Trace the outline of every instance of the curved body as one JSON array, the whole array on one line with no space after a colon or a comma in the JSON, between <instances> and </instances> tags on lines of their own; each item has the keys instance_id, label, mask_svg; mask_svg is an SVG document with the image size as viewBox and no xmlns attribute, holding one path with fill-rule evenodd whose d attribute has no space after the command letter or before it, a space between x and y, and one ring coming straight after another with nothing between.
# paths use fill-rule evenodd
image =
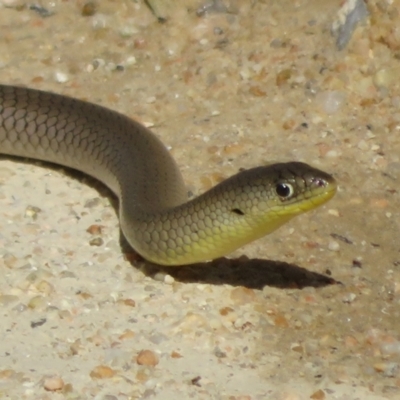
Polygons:
<instances>
[{"instance_id":1,"label":"curved body","mask_svg":"<svg viewBox=\"0 0 400 400\"><path fill-rule=\"evenodd\" d=\"M109 187L118 197L121 228L126 238L133 248L145 258L158 264L171 265L189 264L215 258L227 254L242 245L271 232L290 219L329 200L336 191L335 181L330 175L301 163L287 163L255 168L240 173L223 182L202 195L188 202L184 183L176 163L160 140L145 127L123 115L103 107L68 97L31 89L0 85L0 153L48 161L79 170L96 178Z\"/></svg>"}]
</instances>

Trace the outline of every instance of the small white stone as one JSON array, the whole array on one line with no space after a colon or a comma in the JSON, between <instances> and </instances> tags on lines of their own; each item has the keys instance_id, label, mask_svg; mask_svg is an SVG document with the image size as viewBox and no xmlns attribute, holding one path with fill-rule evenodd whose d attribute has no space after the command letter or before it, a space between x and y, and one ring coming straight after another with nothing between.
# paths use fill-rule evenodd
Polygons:
<instances>
[{"instance_id":1,"label":"small white stone","mask_svg":"<svg viewBox=\"0 0 400 400\"><path fill-rule=\"evenodd\" d=\"M239 73L241 78L244 80L248 80L250 78L251 74L248 68L246 67L244 67Z\"/></svg>"},{"instance_id":2,"label":"small white stone","mask_svg":"<svg viewBox=\"0 0 400 400\"><path fill-rule=\"evenodd\" d=\"M172 284L176 281L175 280L171 275L167 274L168 275L165 275L164 279L164 283L168 284Z\"/></svg>"},{"instance_id":3,"label":"small white stone","mask_svg":"<svg viewBox=\"0 0 400 400\"><path fill-rule=\"evenodd\" d=\"M126 59L125 64L126 65L132 65L136 64L136 60L135 56L130 56Z\"/></svg>"},{"instance_id":4,"label":"small white stone","mask_svg":"<svg viewBox=\"0 0 400 400\"><path fill-rule=\"evenodd\" d=\"M339 111L339 110L343 105L345 101L346 97L344 93L339 91L324 91L317 94L316 99L318 106L322 108L326 113L330 115L334 114Z\"/></svg>"},{"instance_id":5,"label":"small white stone","mask_svg":"<svg viewBox=\"0 0 400 400\"><path fill-rule=\"evenodd\" d=\"M396 355L400 354L400 342L398 341L393 341L395 342L387 343L383 343L381 346L381 351L386 355Z\"/></svg>"},{"instance_id":6,"label":"small white stone","mask_svg":"<svg viewBox=\"0 0 400 400\"><path fill-rule=\"evenodd\" d=\"M333 158L338 157L339 154L337 150L330 150L326 153L326 157L328 157Z\"/></svg>"},{"instance_id":7,"label":"small white stone","mask_svg":"<svg viewBox=\"0 0 400 400\"><path fill-rule=\"evenodd\" d=\"M329 241L328 245L328 249L332 251L339 251L340 247L339 243L336 241L332 240L330 241Z\"/></svg>"},{"instance_id":8,"label":"small white stone","mask_svg":"<svg viewBox=\"0 0 400 400\"><path fill-rule=\"evenodd\" d=\"M156 281L162 282L166 282L165 281L167 274L164 273L166 272L157 272L157 273L153 275L153 279Z\"/></svg>"},{"instance_id":9,"label":"small white stone","mask_svg":"<svg viewBox=\"0 0 400 400\"><path fill-rule=\"evenodd\" d=\"M64 83L68 81L69 79L67 74L62 72L56 72L55 74L55 78L56 82L60 83Z\"/></svg>"},{"instance_id":10,"label":"small white stone","mask_svg":"<svg viewBox=\"0 0 400 400\"><path fill-rule=\"evenodd\" d=\"M357 296L355 295L357 294L352 293L348 293L343 296L342 301L345 303L350 303L354 301Z\"/></svg>"},{"instance_id":11,"label":"small white stone","mask_svg":"<svg viewBox=\"0 0 400 400\"><path fill-rule=\"evenodd\" d=\"M129 25L131 26L126 26L121 28L119 32L121 36L126 38L132 36L138 32L138 30L136 27Z\"/></svg>"}]
</instances>

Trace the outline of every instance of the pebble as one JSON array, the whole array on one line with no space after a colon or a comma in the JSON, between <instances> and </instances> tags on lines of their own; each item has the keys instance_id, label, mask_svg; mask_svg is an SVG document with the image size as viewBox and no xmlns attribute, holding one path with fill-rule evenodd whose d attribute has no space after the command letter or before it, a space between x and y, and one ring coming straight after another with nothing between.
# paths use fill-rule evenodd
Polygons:
<instances>
[{"instance_id":1,"label":"pebble","mask_svg":"<svg viewBox=\"0 0 400 400\"><path fill-rule=\"evenodd\" d=\"M348 335L344 338L344 342L347 348L353 348L359 344L359 341L353 336Z\"/></svg>"},{"instance_id":2,"label":"pebble","mask_svg":"<svg viewBox=\"0 0 400 400\"><path fill-rule=\"evenodd\" d=\"M335 90L333 91L325 91L319 92L316 96L315 100L318 107L327 114L330 115L336 114L341 108L344 104L346 97L345 93Z\"/></svg>"},{"instance_id":3,"label":"pebble","mask_svg":"<svg viewBox=\"0 0 400 400\"><path fill-rule=\"evenodd\" d=\"M135 338L135 332L131 331L133 330L127 329L119 336L120 341L121 340L132 339L134 336Z\"/></svg>"},{"instance_id":4,"label":"pebble","mask_svg":"<svg viewBox=\"0 0 400 400\"><path fill-rule=\"evenodd\" d=\"M101 237L97 237L92 239L89 241L90 246L102 246L104 243L103 239Z\"/></svg>"},{"instance_id":5,"label":"pebble","mask_svg":"<svg viewBox=\"0 0 400 400\"><path fill-rule=\"evenodd\" d=\"M43 310L48 306L48 302L45 298L44 296L40 295L36 296L35 296L28 302L28 306L30 309L39 310Z\"/></svg>"},{"instance_id":6,"label":"pebble","mask_svg":"<svg viewBox=\"0 0 400 400\"><path fill-rule=\"evenodd\" d=\"M242 153L245 151L246 147L244 144L245 143L239 143L235 142L224 146L223 150L224 154L229 155L227 156L237 155Z\"/></svg>"},{"instance_id":7,"label":"pebble","mask_svg":"<svg viewBox=\"0 0 400 400\"><path fill-rule=\"evenodd\" d=\"M342 50L346 47L350 40L359 22L363 21L369 14L366 4L364 0L345 0L342 5L338 12L334 21L331 28L332 32L337 38L336 44L338 49Z\"/></svg>"},{"instance_id":8,"label":"pebble","mask_svg":"<svg viewBox=\"0 0 400 400\"><path fill-rule=\"evenodd\" d=\"M80 339L77 339L70 345L69 349L72 355L78 355L81 351L83 349L82 342Z\"/></svg>"},{"instance_id":9,"label":"pebble","mask_svg":"<svg viewBox=\"0 0 400 400\"><path fill-rule=\"evenodd\" d=\"M292 351L294 351L302 354L304 351L304 349L302 345L298 343L292 343L290 347Z\"/></svg>"},{"instance_id":10,"label":"pebble","mask_svg":"<svg viewBox=\"0 0 400 400\"><path fill-rule=\"evenodd\" d=\"M47 391L51 391L51 392L55 391L59 391L63 389L64 385L64 382L62 378L55 376L53 377L45 378L43 384L44 389Z\"/></svg>"},{"instance_id":11,"label":"pebble","mask_svg":"<svg viewBox=\"0 0 400 400\"><path fill-rule=\"evenodd\" d=\"M311 393L310 399L317 400L324 400L326 397L325 392L322 390L320 389L318 390L312 394Z\"/></svg>"},{"instance_id":12,"label":"pebble","mask_svg":"<svg viewBox=\"0 0 400 400\"><path fill-rule=\"evenodd\" d=\"M378 372L383 374L385 376L389 377L393 377L398 375L399 368L399 364L394 362L378 362L373 365L374 369Z\"/></svg>"},{"instance_id":13,"label":"pebble","mask_svg":"<svg viewBox=\"0 0 400 400\"><path fill-rule=\"evenodd\" d=\"M96 2L92 1L88 1L84 3L81 10L81 15L85 17L92 16L96 14L97 10L97 6Z\"/></svg>"},{"instance_id":14,"label":"pebble","mask_svg":"<svg viewBox=\"0 0 400 400\"><path fill-rule=\"evenodd\" d=\"M97 207L102 205L102 199L98 198L100 197L94 197L96 198L92 198L85 201L84 206L86 208L92 208Z\"/></svg>"},{"instance_id":15,"label":"pebble","mask_svg":"<svg viewBox=\"0 0 400 400\"><path fill-rule=\"evenodd\" d=\"M164 283L172 285L170 284L172 284L176 281L175 280L171 275L167 274L166 274L164 279Z\"/></svg>"},{"instance_id":16,"label":"pebble","mask_svg":"<svg viewBox=\"0 0 400 400\"><path fill-rule=\"evenodd\" d=\"M168 336L164 335L166 334L155 332L157 333L155 333L148 337L148 340L152 343L158 345L162 344L164 342L168 342L169 340Z\"/></svg>"},{"instance_id":17,"label":"pebble","mask_svg":"<svg viewBox=\"0 0 400 400\"><path fill-rule=\"evenodd\" d=\"M56 82L60 83L64 83L68 81L69 79L68 74L61 72L56 72L54 78Z\"/></svg>"},{"instance_id":18,"label":"pebble","mask_svg":"<svg viewBox=\"0 0 400 400\"><path fill-rule=\"evenodd\" d=\"M336 217L339 217L340 215L339 211L336 209L329 209L328 212L328 214Z\"/></svg>"},{"instance_id":19,"label":"pebble","mask_svg":"<svg viewBox=\"0 0 400 400\"><path fill-rule=\"evenodd\" d=\"M356 294L352 293L348 293L346 294L342 297L342 301L345 303L352 303L355 299L357 297Z\"/></svg>"},{"instance_id":20,"label":"pebble","mask_svg":"<svg viewBox=\"0 0 400 400\"><path fill-rule=\"evenodd\" d=\"M289 327L289 323L286 317L282 314L276 314L273 319L273 324L278 327L285 328Z\"/></svg>"},{"instance_id":21,"label":"pebble","mask_svg":"<svg viewBox=\"0 0 400 400\"><path fill-rule=\"evenodd\" d=\"M90 373L90 377L93 379L105 379L112 378L116 373L116 371L109 367L104 365L99 365L94 368Z\"/></svg>"},{"instance_id":22,"label":"pebble","mask_svg":"<svg viewBox=\"0 0 400 400\"><path fill-rule=\"evenodd\" d=\"M208 321L206 318L199 314L191 312L188 312L184 317L174 324L175 329L174 330L175 333L179 333L188 334L201 328L209 330L209 326Z\"/></svg>"},{"instance_id":23,"label":"pebble","mask_svg":"<svg viewBox=\"0 0 400 400\"><path fill-rule=\"evenodd\" d=\"M152 372L150 369L151 368L143 367L145 368L140 368L137 372L135 378L138 382L143 383L148 381Z\"/></svg>"},{"instance_id":24,"label":"pebble","mask_svg":"<svg viewBox=\"0 0 400 400\"><path fill-rule=\"evenodd\" d=\"M5 265L9 268L11 269L12 268L15 266L18 260L14 255L10 253L6 253L5 255L4 253L2 260Z\"/></svg>"},{"instance_id":25,"label":"pebble","mask_svg":"<svg viewBox=\"0 0 400 400\"><path fill-rule=\"evenodd\" d=\"M14 377L16 373L15 372L13 369L3 369L5 370L0 370L0 380L5 380L10 379Z\"/></svg>"},{"instance_id":26,"label":"pebble","mask_svg":"<svg viewBox=\"0 0 400 400\"><path fill-rule=\"evenodd\" d=\"M275 80L276 80L276 85L279 87L287 83L292 76L293 71L291 70L293 69L284 69L277 73Z\"/></svg>"},{"instance_id":27,"label":"pebble","mask_svg":"<svg viewBox=\"0 0 400 400\"><path fill-rule=\"evenodd\" d=\"M340 245L337 241L331 240L329 240L328 245L328 249L332 251L336 251L335 252L340 250Z\"/></svg>"},{"instance_id":28,"label":"pebble","mask_svg":"<svg viewBox=\"0 0 400 400\"><path fill-rule=\"evenodd\" d=\"M238 287L233 289L232 288L230 295L231 300L237 305L240 305L254 302L256 300L256 296L254 290L243 287Z\"/></svg>"},{"instance_id":29,"label":"pebble","mask_svg":"<svg viewBox=\"0 0 400 400\"><path fill-rule=\"evenodd\" d=\"M377 71L374 76L373 79L374 84L379 88L383 88L387 89L397 81L398 75L398 71L393 68L384 68Z\"/></svg>"},{"instance_id":30,"label":"pebble","mask_svg":"<svg viewBox=\"0 0 400 400\"><path fill-rule=\"evenodd\" d=\"M162 271L158 271L153 275L153 279L156 281L163 282L165 282L166 277L168 274L166 272Z\"/></svg>"},{"instance_id":31,"label":"pebble","mask_svg":"<svg viewBox=\"0 0 400 400\"><path fill-rule=\"evenodd\" d=\"M132 55L128 57L125 62L125 65L130 66L136 64L137 61L135 56Z\"/></svg>"},{"instance_id":32,"label":"pebble","mask_svg":"<svg viewBox=\"0 0 400 400\"><path fill-rule=\"evenodd\" d=\"M35 285L36 289L41 293L47 296L54 292L55 291L54 286L47 281L45 280L43 280L36 284Z\"/></svg>"},{"instance_id":33,"label":"pebble","mask_svg":"<svg viewBox=\"0 0 400 400\"><path fill-rule=\"evenodd\" d=\"M131 307L135 307L136 305L136 304L135 300L131 299L126 299L122 300L122 303L127 306Z\"/></svg>"},{"instance_id":34,"label":"pebble","mask_svg":"<svg viewBox=\"0 0 400 400\"><path fill-rule=\"evenodd\" d=\"M105 227L102 225L96 224L92 224L92 225L88 227L86 231L92 235L97 235L97 236L102 234Z\"/></svg>"},{"instance_id":35,"label":"pebble","mask_svg":"<svg viewBox=\"0 0 400 400\"><path fill-rule=\"evenodd\" d=\"M393 341L395 342L387 343L383 343L380 347L383 355L400 355L400 341Z\"/></svg>"},{"instance_id":36,"label":"pebble","mask_svg":"<svg viewBox=\"0 0 400 400\"><path fill-rule=\"evenodd\" d=\"M159 362L159 358L156 353L150 350L143 350L141 351L140 351L136 358L136 361L138 365L154 366L158 364Z\"/></svg>"},{"instance_id":37,"label":"pebble","mask_svg":"<svg viewBox=\"0 0 400 400\"><path fill-rule=\"evenodd\" d=\"M29 206L26 207L25 212L25 217L28 217L34 219L32 220L36 220L38 216L38 215L42 210L38 207L29 205Z\"/></svg>"}]
</instances>

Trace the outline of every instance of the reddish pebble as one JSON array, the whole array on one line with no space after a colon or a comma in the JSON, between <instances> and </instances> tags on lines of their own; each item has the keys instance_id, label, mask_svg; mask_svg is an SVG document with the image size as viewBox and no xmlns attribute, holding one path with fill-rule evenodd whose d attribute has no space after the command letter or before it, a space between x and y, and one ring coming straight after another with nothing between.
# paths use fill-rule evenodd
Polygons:
<instances>
[{"instance_id":1,"label":"reddish pebble","mask_svg":"<svg viewBox=\"0 0 400 400\"><path fill-rule=\"evenodd\" d=\"M182 358L183 356L179 353L175 351L172 351L171 356L171 358Z\"/></svg>"},{"instance_id":2,"label":"reddish pebble","mask_svg":"<svg viewBox=\"0 0 400 400\"><path fill-rule=\"evenodd\" d=\"M231 307L224 307L219 310L220 314L220 315L225 316L234 311Z\"/></svg>"},{"instance_id":3,"label":"reddish pebble","mask_svg":"<svg viewBox=\"0 0 400 400\"><path fill-rule=\"evenodd\" d=\"M287 320L283 315L279 314L274 318L274 325L278 327L282 327L285 328L289 326L289 324Z\"/></svg>"},{"instance_id":4,"label":"reddish pebble","mask_svg":"<svg viewBox=\"0 0 400 400\"><path fill-rule=\"evenodd\" d=\"M100 365L101 366L96 366L90 373L90 377L94 379L105 379L113 377L115 375L115 371L109 367L108 366Z\"/></svg>"},{"instance_id":5,"label":"reddish pebble","mask_svg":"<svg viewBox=\"0 0 400 400\"><path fill-rule=\"evenodd\" d=\"M141 365L154 366L158 364L159 363L159 359L158 357L153 351L149 350L144 350L140 351L136 359L137 364Z\"/></svg>"},{"instance_id":6,"label":"reddish pebble","mask_svg":"<svg viewBox=\"0 0 400 400\"><path fill-rule=\"evenodd\" d=\"M316 400L324 400L325 398L325 393L322 389L318 390L311 395L310 398Z\"/></svg>"},{"instance_id":7,"label":"reddish pebble","mask_svg":"<svg viewBox=\"0 0 400 400\"><path fill-rule=\"evenodd\" d=\"M105 226L101 225L94 224L88 227L86 231L92 235L101 235L103 231L104 227Z\"/></svg>"}]
</instances>

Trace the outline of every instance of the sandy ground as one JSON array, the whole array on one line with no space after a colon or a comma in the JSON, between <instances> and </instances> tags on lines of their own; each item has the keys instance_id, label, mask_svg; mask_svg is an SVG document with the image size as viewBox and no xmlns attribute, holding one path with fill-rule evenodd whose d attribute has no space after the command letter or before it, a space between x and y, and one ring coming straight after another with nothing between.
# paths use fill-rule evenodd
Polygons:
<instances>
[{"instance_id":1,"label":"sandy ground","mask_svg":"<svg viewBox=\"0 0 400 400\"><path fill-rule=\"evenodd\" d=\"M81 175L37 163L0 159L0 399L159 399L288 400L313 399L400 399L400 247L399 243L400 115L399 111L400 1L367 1L372 18L356 30L348 46L339 52L330 31L341 1L328 0L230 1L223 13L210 11L200 18L183 0L162 25L140 1L99 1L95 9L81 1L44 0L39 3L44 9L30 9L31 3L3 0L0 9L0 82L23 85L82 98L113 108L149 125L169 147L181 167L190 191L197 194L239 170L273 161L301 160L332 173L340 184L338 195L326 206L294 220L274 234L245 247L226 258L202 265L164 270L135 258L124 256L112 195L101 185Z\"/></svg>"}]
</instances>

